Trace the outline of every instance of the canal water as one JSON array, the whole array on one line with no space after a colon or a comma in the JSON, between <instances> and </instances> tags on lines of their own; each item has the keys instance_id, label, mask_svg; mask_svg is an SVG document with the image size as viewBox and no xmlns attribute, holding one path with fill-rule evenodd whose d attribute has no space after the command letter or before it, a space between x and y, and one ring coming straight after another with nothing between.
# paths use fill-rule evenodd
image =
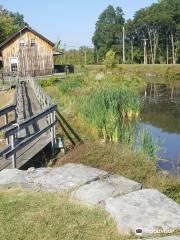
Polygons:
<instances>
[{"instance_id":1,"label":"canal water","mask_svg":"<svg viewBox=\"0 0 180 240\"><path fill-rule=\"evenodd\" d=\"M144 128L148 130L148 132L152 134L153 138L157 140L160 146L160 150L157 154L160 160L158 162L158 167L167 171L174 175L180 175L180 87L170 86L172 85L149 83L143 91L142 96L144 101L143 110L140 116L140 120L136 123L136 129L140 129Z\"/></svg>"}]
</instances>

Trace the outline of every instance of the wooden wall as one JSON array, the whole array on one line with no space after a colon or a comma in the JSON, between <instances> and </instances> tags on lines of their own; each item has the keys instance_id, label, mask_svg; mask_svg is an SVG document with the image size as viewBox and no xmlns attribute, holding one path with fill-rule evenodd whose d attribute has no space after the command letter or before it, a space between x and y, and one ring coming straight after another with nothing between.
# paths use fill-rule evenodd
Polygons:
<instances>
[{"instance_id":1,"label":"wooden wall","mask_svg":"<svg viewBox=\"0 0 180 240\"><path fill-rule=\"evenodd\" d=\"M43 39L29 31L26 30L26 31L22 33L10 42L5 47L2 51L3 62L3 66L5 71L9 72L11 71L10 64L10 58L13 57L18 57L18 71L24 74L41 71L47 70L52 71L54 66L53 61L53 47L47 42L43 40ZM20 48L19 43L21 37L25 42L25 46ZM31 40L31 39L35 39L36 45L37 46L32 47L30 46Z\"/></svg>"}]
</instances>

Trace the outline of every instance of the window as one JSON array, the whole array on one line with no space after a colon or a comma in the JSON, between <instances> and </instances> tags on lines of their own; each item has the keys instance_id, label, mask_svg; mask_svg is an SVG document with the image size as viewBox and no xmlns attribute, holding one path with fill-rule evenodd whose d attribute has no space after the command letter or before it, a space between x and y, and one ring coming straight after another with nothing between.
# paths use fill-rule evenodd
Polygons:
<instances>
[{"instance_id":1,"label":"window","mask_svg":"<svg viewBox=\"0 0 180 240\"><path fill-rule=\"evenodd\" d=\"M11 57L10 60L10 66L11 72L17 72L18 70L18 58L16 57Z\"/></svg>"},{"instance_id":2,"label":"window","mask_svg":"<svg viewBox=\"0 0 180 240\"><path fill-rule=\"evenodd\" d=\"M30 47L31 46L32 47L36 46L36 44L35 39L31 39Z\"/></svg>"},{"instance_id":3,"label":"window","mask_svg":"<svg viewBox=\"0 0 180 240\"><path fill-rule=\"evenodd\" d=\"M11 63L11 72L17 72L18 68L17 70L17 63Z\"/></svg>"},{"instance_id":4,"label":"window","mask_svg":"<svg viewBox=\"0 0 180 240\"><path fill-rule=\"evenodd\" d=\"M25 42L24 39L20 39L19 44L20 48L24 47L25 46Z\"/></svg>"}]
</instances>

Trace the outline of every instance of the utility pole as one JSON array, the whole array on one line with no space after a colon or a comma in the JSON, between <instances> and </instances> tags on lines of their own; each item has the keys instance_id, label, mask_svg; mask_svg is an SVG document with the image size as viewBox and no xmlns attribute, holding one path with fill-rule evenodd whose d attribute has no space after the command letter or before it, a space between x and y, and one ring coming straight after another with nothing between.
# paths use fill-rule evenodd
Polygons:
<instances>
[{"instance_id":1,"label":"utility pole","mask_svg":"<svg viewBox=\"0 0 180 240\"><path fill-rule=\"evenodd\" d=\"M85 66L87 63L87 52L86 47L84 51L85 51L85 57L84 55L85 59Z\"/></svg>"},{"instance_id":2,"label":"utility pole","mask_svg":"<svg viewBox=\"0 0 180 240\"><path fill-rule=\"evenodd\" d=\"M149 39L142 39L144 42L144 64L147 64L147 40Z\"/></svg>"},{"instance_id":3,"label":"utility pole","mask_svg":"<svg viewBox=\"0 0 180 240\"><path fill-rule=\"evenodd\" d=\"M134 36L131 40L131 58L132 64L134 61L134 46L133 48Z\"/></svg>"},{"instance_id":4,"label":"utility pole","mask_svg":"<svg viewBox=\"0 0 180 240\"><path fill-rule=\"evenodd\" d=\"M166 52L167 64L169 64L169 51L168 38L166 41Z\"/></svg>"},{"instance_id":5,"label":"utility pole","mask_svg":"<svg viewBox=\"0 0 180 240\"><path fill-rule=\"evenodd\" d=\"M125 58L125 29L123 25L123 62L124 64L126 59Z\"/></svg>"},{"instance_id":6,"label":"utility pole","mask_svg":"<svg viewBox=\"0 0 180 240\"><path fill-rule=\"evenodd\" d=\"M96 50L96 62L98 65L99 60L98 51L97 47L95 48Z\"/></svg>"}]
</instances>

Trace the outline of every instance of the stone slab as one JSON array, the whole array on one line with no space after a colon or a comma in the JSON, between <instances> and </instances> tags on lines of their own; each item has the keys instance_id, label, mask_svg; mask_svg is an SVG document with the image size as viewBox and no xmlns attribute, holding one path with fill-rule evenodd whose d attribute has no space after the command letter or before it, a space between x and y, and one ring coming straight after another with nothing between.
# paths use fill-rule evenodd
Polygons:
<instances>
[{"instance_id":1,"label":"stone slab","mask_svg":"<svg viewBox=\"0 0 180 240\"><path fill-rule=\"evenodd\" d=\"M140 235L150 235L154 234L159 233L159 231L167 233L173 232L175 230L180 229L180 205L176 203L171 199L162 194L156 190L152 189L144 189L127 194L123 196L114 198L110 198L105 201L105 208L108 213L114 218L117 223L118 229L121 234L136 233L138 236L137 229L141 229Z\"/></svg>"},{"instance_id":2,"label":"stone slab","mask_svg":"<svg viewBox=\"0 0 180 240\"><path fill-rule=\"evenodd\" d=\"M178 236L171 236L156 238L150 238L146 239L148 238L144 239L145 240L180 240L180 235Z\"/></svg>"},{"instance_id":3,"label":"stone slab","mask_svg":"<svg viewBox=\"0 0 180 240\"><path fill-rule=\"evenodd\" d=\"M17 169L5 169L0 172L0 189L2 189L10 187L19 185L27 183L26 178L26 173L25 171L21 171Z\"/></svg>"},{"instance_id":4,"label":"stone slab","mask_svg":"<svg viewBox=\"0 0 180 240\"><path fill-rule=\"evenodd\" d=\"M19 185L26 188L32 188L37 190L59 191L57 192L73 190L78 187L85 184L107 175L108 173L102 170L90 167L80 164L75 164L67 164L61 167L57 168L42 168L36 169L32 168L26 171L23 171L15 169L6 169L0 172L0 187L14 185Z\"/></svg>"},{"instance_id":5,"label":"stone slab","mask_svg":"<svg viewBox=\"0 0 180 240\"><path fill-rule=\"evenodd\" d=\"M123 195L133 191L140 190L142 187L142 185L136 182L124 177L116 175L111 175L105 179L100 180L92 182L89 184L81 186L80 188L72 193L72 196L76 199L83 202L83 203L88 204L95 205L100 203L110 197L119 195Z\"/></svg>"},{"instance_id":6,"label":"stone slab","mask_svg":"<svg viewBox=\"0 0 180 240\"><path fill-rule=\"evenodd\" d=\"M45 189L56 191L64 191L74 189L89 182L90 182L107 175L108 173L105 171L90 167L80 164L76 164L70 163L58 168L43 168L35 169L31 171L28 171L28 177L27 175L28 182L35 185L35 186L40 188Z\"/></svg>"}]
</instances>

